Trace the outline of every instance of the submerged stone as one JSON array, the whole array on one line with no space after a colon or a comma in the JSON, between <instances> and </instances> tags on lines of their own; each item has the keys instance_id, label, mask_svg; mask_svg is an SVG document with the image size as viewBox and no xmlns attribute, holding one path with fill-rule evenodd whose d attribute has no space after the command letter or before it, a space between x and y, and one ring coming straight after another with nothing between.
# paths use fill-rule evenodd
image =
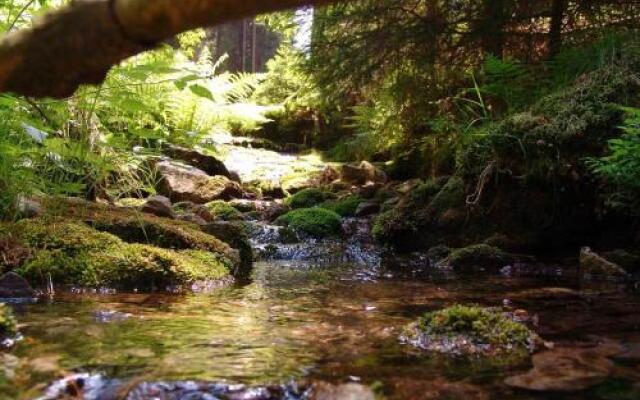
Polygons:
<instances>
[{"instance_id":1,"label":"submerged stone","mask_svg":"<svg viewBox=\"0 0 640 400\"><path fill-rule=\"evenodd\" d=\"M535 350L541 339L525 325L516 321L508 314L496 309L473 306L456 305L442 310L427 313L416 322L408 326L401 337L402 342L407 343L424 350L456 355L482 355L487 356L511 354L518 354L527 355Z\"/></svg>"}]
</instances>

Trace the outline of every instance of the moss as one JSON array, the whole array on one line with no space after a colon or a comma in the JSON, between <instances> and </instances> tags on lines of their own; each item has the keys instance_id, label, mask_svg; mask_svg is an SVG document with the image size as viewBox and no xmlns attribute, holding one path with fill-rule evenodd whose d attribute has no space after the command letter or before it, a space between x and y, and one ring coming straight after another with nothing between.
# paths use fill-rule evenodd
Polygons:
<instances>
[{"instance_id":1,"label":"moss","mask_svg":"<svg viewBox=\"0 0 640 400\"><path fill-rule=\"evenodd\" d=\"M242 213L238 210L225 201L218 200L208 203L205 205L216 219L226 221L238 221L243 219Z\"/></svg>"},{"instance_id":2,"label":"moss","mask_svg":"<svg viewBox=\"0 0 640 400\"><path fill-rule=\"evenodd\" d=\"M230 246L217 238L204 232L196 225L188 222L172 220L130 210L75 199L63 198L47 198L42 200L48 215L84 222L97 230L113 234L126 242L133 243L148 244L164 248L183 250L191 249L209 251L220 254L238 264L240 260L238 254L232 250Z\"/></svg>"},{"instance_id":3,"label":"moss","mask_svg":"<svg viewBox=\"0 0 640 400\"><path fill-rule=\"evenodd\" d=\"M294 210L280 217L276 221L277 224L290 227L295 230L311 236L321 238L334 236L338 236L342 231L340 215L332 211L321 208L308 208L304 209Z\"/></svg>"},{"instance_id":4,"label":"moss","mask_svg":"<svg viewBox=\"0 0 640 400\"><path fill-rule=\"evenodd\" d=\"M234 272L234 277L247 278L250 274L254 257L253 249L249 240L248 231L246 223L240 222L215 222L206 225L203 229L208 233L217 237L229 244L230 246L239 251L241 262L236 268Z\"/></svg>"},{"instance_id":5,"label":"moss","mask_svg":"<svg viewBox=\"0 0 640 400\"><path fill-rule=\"evenodd\" d=\"M456 305L445 309L425 314L418 322L418 330L427 335L446 336L463 335L469 339L472 343L477 345L488 344L502 348L514 347L527 348L531 345L536 335L524 325L509 318L499 310L474 306Z\"/></svg>"},{"instance_id":6,"label":"moss","mask_svg":"<svg viewBox=\"0 0 640 400\"><path fill-rule=\"evenodd\" d=\"M498 248L485 244L477 244L458 249L452 251L448 258L448 263L458 269L488 268L498 269L515 260L512 256Z\"/></svg>"},{"instance_id":7,"label":"moss","mask_svg":"<svg viewBox=\"0 0 640 400\"><path fill-rule=\"evenodd\" d=\"M92 287L108 286L126 289L154 290L169 285L187 284L192 282L218 280L228 277L233 264L222 255L200 250L185 250L179 251L159 248L147 245L126 243L117 237L108 233L100 232L81 222L71 222L53 219L43 220L34 219L21 221L15 224L15 228L23 242L31 248L34 256L15 271L32 282L43 284L51 277L55 284L68 284Z\"/></svg>"},{"instance_id":8,"label":"moss","mask_svg":"<svg viewBox=\"0 0 640 400\"><path fill-rule=\"evenodd\" d=\"M333 200L326 201L320 204L319 207L332 211L338 214L342 217L351 217L355 216L357 210L359 205L364 201L361 196L355 195L350 195L341 199Z\"/></svg>"},{"instance_id":9,"label":"moss","mask_svg":"<svg viewBox=\"0 0 640 400\"><path fill-rule=\"evenodd\" d=\"M429 208L432 213L441 213L447 210L459 207L464 206L465 202L465 194L466 196L464 180L457 176L452 176L437 194L433 198L429 204ZM432 193L436 187L433 187L433 189L426 193ZM419 190L425 191L428 189L424 188ZM431 185L426 187L430 189Z\"/></svg>"},{"instance_id":10,"label":"moss","mask_svg":"<svg viewBox=\"0 0 640 400\"><path fill-rule=\"evenodd\" d=\"M330 199L335 198L335 195L327 191L315 188L310 188L299 191L284 202L293 209L308 208L313 207L322 203Z\"/></svg>"},{"instance_id":11,"label":"moss","mask_svg":"<svg viewBox=\"0 0 640 400\"><path fill-rule=\"evenodd\" d=\"M17 333L17 323L13 315L12 309L7 305L0 302L0 338L6 338L15 336Z\"/></svg>"}]
</instances>

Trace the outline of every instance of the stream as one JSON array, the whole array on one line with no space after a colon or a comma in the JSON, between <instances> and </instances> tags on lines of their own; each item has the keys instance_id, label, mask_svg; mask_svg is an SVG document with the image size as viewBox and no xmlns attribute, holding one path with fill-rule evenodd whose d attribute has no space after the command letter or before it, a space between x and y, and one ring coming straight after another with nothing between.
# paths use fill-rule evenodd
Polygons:
<instances>
[{"instance_id":1,"label":"stream","mask_svg":"<svg viewBox=\"0 0 640 400\"><path fill-rule=\"evenodd\" d=\"M601 336L626 342L640 343L640 300L618 291L579 291L572 279L559 276L552 278L503 276L467 277L441 273L405 276L382 269L348 265L311 265L299 262L261 262L256 265L253 283L225 288L207 294L176 296L153 294L82 295L60 294L54 300L15 306L24 337L13 353L17 386L0 389L10 398L38 398L55 379L75 373L96 374L119 382L146 382L191 380L261 385L296 381L359 382L375 386L390 399L433 398L425 394L435 386L449 385L447 391L473 399L624 399L633 382L617 378L610 379L588 391L567 394L539 395L509 388L503 384L504 378L528 369L528 361L518 365L494 365L489 361L420 353L399 343L398 336L402 327L424 312L455 303L475 303L494 306L509 302L538 316L540 334L547 340L571 342Z\"/></svg>"}]
</instances>

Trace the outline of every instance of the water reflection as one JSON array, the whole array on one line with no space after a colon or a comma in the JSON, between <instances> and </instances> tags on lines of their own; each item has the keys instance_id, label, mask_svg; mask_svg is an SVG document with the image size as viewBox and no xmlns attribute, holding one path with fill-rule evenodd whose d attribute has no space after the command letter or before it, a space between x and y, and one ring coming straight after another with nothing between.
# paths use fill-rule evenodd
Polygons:
<instances>
[{"instance_id":1,"label":"water reflection","mask_svg":"<svg viewBox=\"0 0 640 400\"><path fill-rule=\"evenodd\" d=\"M171 296L138 294L113 296L59 295L53 303L20 305L17 310L26 339L14 350L13 382L0 379L0 393L8 393L14 397L30 398L47 383L72 371L101 372L112 378L155 380L183 380L188 379L256 384L284 382L302 377L341 381L351 377L367 383L381 382L392 397L403 398L411 386L423 387L426 382L463 381L475 383L496 398L529 398L529 394L506 389L502 382L505 377L527 369L528 365L501 367L490 363L423 354L399 345L397 340L399 329L423 312L458 302L502 305L505 299L540 316L541 332L552 340L578 340L592 333L609 334L633 341L640 322L639 299L619 292L603 295L583 294L559 278L549 281L541 279L493 277L466 279L462 277L432 276L422 279L376 278L350 266L324 267L292 265L258 264L254 281L249 286L224 288L207 295Z\"/></svg>"}]
</instances>

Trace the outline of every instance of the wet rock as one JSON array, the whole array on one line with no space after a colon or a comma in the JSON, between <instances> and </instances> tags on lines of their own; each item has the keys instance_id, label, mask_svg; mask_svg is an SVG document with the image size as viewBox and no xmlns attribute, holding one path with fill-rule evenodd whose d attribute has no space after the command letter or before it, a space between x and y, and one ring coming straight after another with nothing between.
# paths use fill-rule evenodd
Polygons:
<instances>
[{"instance_id":1,"label":"wet rock","mask_svg":"<svg viewBox=\"0 0 640 400\"><path fill-rule=\"evenodd\" d=\"M380 211L381 207L378 202L372 202L364 202L360 203L355 213L355 217L365 217L370 216L376 214Z\"/></svg>"},{"instance_id":2,"label":"wet rock","mask_svg":"<svg viewBox=\"0 0 640 400\"><path fill-rule=\"evenodd\" d=\"M370 199L374 198L379 191L383 188L383 184L378 182L377 183L371 182L369 182L363 186L358 189L357 192L358 195L365 199Z\"/></svg>"},{"instance_id":3,"label":"wet rock","mask_svg":"<svg viewBox=\"0 0 640 400\"><path fill-rule=\"evenodd\" d=\"M175 214L173 211L171 202L166 196L154 196L146 200L145 204L142 206L141 211L147 213L155 215L161 217L171 218L171 219L175 218Z\"/></svg>"},{"instance_id":4,"label":"wet rock","mask_svg":"<svg viewBox=\"0 0 640 400\"><path fill-rule=\"evenodd\" d=\"M195 203L202 204L217 200L229 200L233 198L241 198L243 195L243 190L239 184L230 180L224 176L209 176L203 171L196 168L165 161L156 164L156 167L161 177L161 181L158 188L160 193L166 196L175 202L190 201Z\"/></svg>"},{"instance_id":5,"label":"wet rock","mask_svg":"<svg viewBox=\"0 0 640 400\"><path fill-rule=\"evenodd\" d=\"M459 249L453 250L445 262L458 270L465 271L481 271L486 270L493 271L497 271L511 262L515 261L515 257L505 252L498 248L484 244L478 244Z\"/></svg>"},{"instance_id":6,"label":"wet rock","mask_svg":"<svg viewBox=\"0 0 640 400\"><path fill-rule=\"evenodd\" d=\"M203 231L212 235L228 244L233 248L239 251L241 262L234 272L232 276L244 278L250 274L252 267L254 255L252 247L249 241L249 237L242 223L228 222L219 221L206 224L202 227Z\"/></svg>"},{"instance_id":7,"label":"wet rock","mask_svg":"<svg viewBox=\"0 0 640 400\"><path fill-rule=\"evenodd\" d=\"M402 379L393 379L390 383L394 398L403 399L438 400L448 399L473 400L488 400L489 396L482 388L465 382L450 382L443 379L427 380L406 378Z\"/></svg>"},{"instance_id":8,"label":"wet rock","mask_svg":"<svg viewBox=\"0 0 640 400\"><path fill-rule=\"evenodd\" d=\"M262 212L262 216L264 220L271 222L275 221L279 217L289 212L291 209L290 207L284 204L278 203L271 203L266 206Z\"/></svg>"},{"instance_id":9,"label":"wet rock","mask_svg":"<svg viewBox=\"0 0 640 400\"><path fill-rule=\"evenodd\" d=\"M507 378L505 382L508 386L536 391L573 391L584 390L603 382L615 372L616 368L614 364L609 358L619 353L622 349L607 345L590 348L559 348L534 355L532 360L534 368L527 373Z\"/></svg>"},{"instance_id":10,"label":"wet rock","mask_svg":"<svg viewBox=\"0 0 640 400\"><path fill-rule=\"evenodd\" d=\"M240 184L242 184L242 180L240 174L234 171L230 171L229 175L229 179Z\"/></svg>"},{"instance_id":11,"label":"wet rock","mask_svg":"<svg viewBox=\"0 0 640 400\"><path fill-rule=\"evenodd\" d=\"M357 165L352 165L346 164L341 167L341 180L348 183L360 185L364 185L368 182L383 183L387 181L387 176L383 171L368 162L364 161Z\"/></svg>"},{"instance_id":12,"label":"wet rock","mask_svg":"<svg viewBox=\"0 0 640 400\"><path fill-rule=\"evenodd\" d=\"M35 292L24 278L13 272L8 272L0 277L0 298L30 298L35 296Z\"/></svg>"},{"instance_id":13,"label":"wet rock","mask_svg":"<svg viewBox=\"0 0 640 400\"><path fill-rule=\"evenodd\" d=\"M370 388L360 384L350 383L338 385L334 385L323 383L318 383L313 385L309 399L312 400L375 400L375 394Z\"/></svg>"},{"instance_id":14,"label":"wet rock","mask_svg":"<svg viewBox=\"0 0 640 400\"><path fill-rule=\"evenodd\" d=\"M167 156L174 159L182 161L203 171L210 176L224 176L232 180L235 180L224 164L223 162L212 156L206 155L199 151L193 149L189 149L176 146L169 146L162 151Z\"/></svg>"},{"instance_id":15,"label":"wet rock","mask_svg":"<svg viewBox=\"0 0 640 400\"><path fill-rule=\"evenodd\" d=\"M422 180L418 179L413 179L411 180L405 181L396 186L395 189L397 193L404 196L412 192L418 187L424 183Z\"/></svg>"},{"instance_id":16,"label":"wet rock","mask_svg":"<svg viewBox=\"0 0 640 400\"><path fill-rule=\"evenodd\" d=\"M581 273L584 275L595 276L602 276L616 278L624 278L628 277L628 273L623 268L592 251L589 247L583 247L580 252L579 262L580 262Z\"/></svg>"},{"instance_id":17,"label":"wet rock","mask_svg":"<svg viewBox=\"0 0 640 400\"><path fill-rule=\"evenodd\" d=\"M426 255L432 265L435 265L446 259L450 254L451 250L448 246L444 245L439 245L430 248L427 252Z\"/></svg>"},{"instance_id":18,"label":"wet rock","mask_svg":"<svg viewBox=\"0 0 640 400\"><path fill-rule=\"evenodd\" d=\"M278 231L279 241L280 243L285 244L295 244L300 242L300 240L297 234L293 229L286 227L280 227Z\"/></svg>"}]
</instances>

